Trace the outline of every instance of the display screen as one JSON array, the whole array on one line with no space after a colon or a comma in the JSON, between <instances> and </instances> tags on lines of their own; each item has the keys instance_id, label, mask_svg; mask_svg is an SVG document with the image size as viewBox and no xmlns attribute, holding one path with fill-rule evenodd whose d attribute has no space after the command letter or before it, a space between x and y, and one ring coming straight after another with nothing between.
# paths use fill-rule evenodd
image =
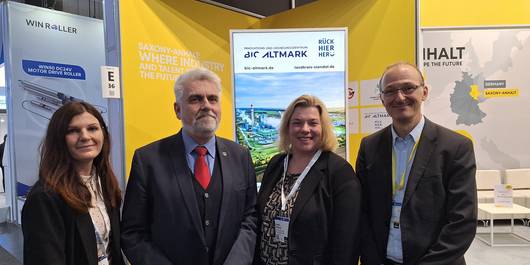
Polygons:
<instances>
[{"instance_id":1,"label":"display screen","mask_svg":"<svg viewBox=\"0 0 530 265\"><path fill-rule=\"evenodd\" d=\"M340 28L330 29L248 30L231 31L234 93L235 111L234 109L236 140L250 149L259 182L269 160L279 152L277 141L279 135L278 131L281 118L289 103L299 96L306 94L314 95L320 98L326 105L339 143L338 154L346 158L347 142L345 102L346 78L346 29Z\"/></svg>"}]
</instances>

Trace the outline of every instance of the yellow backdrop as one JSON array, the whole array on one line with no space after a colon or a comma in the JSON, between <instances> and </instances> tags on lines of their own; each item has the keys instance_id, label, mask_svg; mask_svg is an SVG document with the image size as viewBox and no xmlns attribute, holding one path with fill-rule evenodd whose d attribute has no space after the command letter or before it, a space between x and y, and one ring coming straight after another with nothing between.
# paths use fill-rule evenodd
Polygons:
<instances>
[{"instance_id":1,"label":"yellow backdrop","mask_svg":"<svg viewBox=\"0 0 530 265\"><path fill-rule=\"evenodd\" d=\"M389 64L399 61L415 62L415 8L414 1L403 1L381 0L375 1L321 0L315 3L311 4L267 18L254 26L258 28L346 27L348 27L348 76L350 81L376 79ZM350 134L349 141L349 161L353 164L355 163L359 147L363 134Z\"/></svg>"},{"instance_id":2,"label":"yellow backdrop","mask_svg":"<svg viewBox=\"0 0 530 265\"><path fill-rule=\"evenodd\" d=\"M221 77L223 85L222 100L222 122L218 133L224 137L233 138L232 98L231 89L229 42L229 28L247 28L258 20L258 19L192 0L167 1L149 0L135 0L133 1L120 1L120 22L122 57L122 68L126 164L127 172L129 172L131 159L135 149L157 139L173 134L180 129L181 124L174 114L173 107L174 98L173 89L174 77L187 69L202 65L211 69Z\"/></svg>"},{"instance_id":3,"label":"yellow backdrop","mask_svg":"<svg viewBox=\"0 0 530 265\"><path fill-rule=\"evenodd\" d=\"M466 0L468 1L454 0L437 1L435 0L425 0L420 2L420 23L421 27L472 26L515 25L522 24L530 25L530 1L526 0L509 0L505 1L489 0Z\"/></svg>"},{"instance_id":4,"label":"yellow backdrop","mask_svg":"<svg viewBox=\"0 0 530 265\"><path fill-rule=\"evenodd\" d=\"M219 74L223 82L222 109L222 119L219 135L233 139L233 114L229 33L229 29L244 29L326 27L348 27L349 32L348 41L348 71L349 80L377 79L385 66L396 61L415 62L415 16L414 1L376 0L321 0L261 20L192 0L133 0L120 2L120 26L121 36L126 166L128 173L133 153L135 149L150 142L177 132L181 125L173 113L173 79L184 70L200 65L207 67ZM350 162L355 161L361 136L353 133L350 137Z\"/></svg>"}]
</instances>

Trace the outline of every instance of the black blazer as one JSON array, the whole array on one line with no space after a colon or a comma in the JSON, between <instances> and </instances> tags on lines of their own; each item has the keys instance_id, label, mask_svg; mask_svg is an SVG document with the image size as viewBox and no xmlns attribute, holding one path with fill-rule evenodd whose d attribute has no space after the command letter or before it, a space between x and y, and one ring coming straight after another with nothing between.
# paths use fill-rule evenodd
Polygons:
<instances>
[{"instance_id":1,"label":"black blazer","mask_svg":"<svg viewBox=\"0 0 530 265\"><path fill-rule=\"evenodd\" d=\"M326 264L340 264L349 265L356 264L359 256L361 201L361 186L351 165L344 159L332 152L323 152L302 183L292 211L288 232L289 265ZM259 221L258 226L258 239L261 239L261 219L264 208L275 185L281 178L283 171L283 161L286 154L279 154L272 158L268 165L263 177L257 204ZM255 264L261 264L260 257L260 245L258 241L256 251Z\"/></svg>"},{"instance_id":2,"label":"black blazer","mask_svg":"<svg viewBox=\"0 0 530 265\"><path fill-rule=\"evenodd\" d=\"M240 145L220 137L216 139L217 150L216 155L219 159L223 180L223 190L216 245L216 250L208 250L204 235L198 204L194 190L192 177L188 174L189 170L185 155L185 150L181 132L138 149L135 153L125 195L122 218L122 246L125 254L133 265L208 264L208 251L214 251L214 265L229 264L251 264L255 248L256 228L255 206L256 198L256 179L249 151Z\"/></svg>"},{"instance_id":3,"label":"black blazer","mask_svg":"<svg viewBox=\"0 0 530 265\"><path fill-rule=\"evenodd\" d=\"M95 231L90 215L86 213L79 213L68 206L58 193L45 189L42 182L38 181L32 188L27 197L22 210L22 228L24 241L23 250L23 260L25 265L97 265L97 251ZM124 265L120 249L119 226L119 209L107 207L111 224L110 249L111 265Z\"/></svg>"},{"instance_id":4,"label":"black blazer","mask_svg":"<svg viewBox=\"0 0 530 265\"><path fill-rule=\"evenodd\" d=\"M477 214L477 204L475 174L476 167L472 142L463 136L440 126L426 119L407 184L400 219L403 250L403 261L405 265L426 264L450 265L465 264L464 254L472 242L476 232ZM363 187L363 209L362 232L363 230L361 264L382 264L386 256L392 198L392 139L390 126L362 139L356 166L356 170Z\"/></svg>"}]
</instances>

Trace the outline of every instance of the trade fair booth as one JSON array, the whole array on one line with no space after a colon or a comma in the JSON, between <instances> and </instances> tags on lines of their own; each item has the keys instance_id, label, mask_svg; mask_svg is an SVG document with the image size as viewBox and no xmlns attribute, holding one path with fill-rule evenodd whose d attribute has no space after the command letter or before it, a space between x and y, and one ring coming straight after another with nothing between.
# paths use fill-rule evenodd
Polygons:
<instances>
[{"instance_id":1,"label":"trade fair booth","mask_svg":"<svg viewBox=\"0 0 530 265\"><path fill-rule=\"evenodd\" d=\"M112 163L121 187L125 189L135 149L177 132L182 127L173 110L175 78L189 69L203 67L215 72L222 80L221 104L223 116L217 135L236 141L250 149L259 180L268 160L279 151L276 146L279 120L288 103L303 92L318 95L329 107L339 144L337 153L355 165L362 138L388 126L392 121L381 102L379 80L386 66L399 61L413 63L419 66L430 89L428 99L423 103L424 114L431 120L472 139L477 163L478 217L482 224L476 237L490 246L505 245L528 245L530 209L530 126L530 29L530 3L524 0L498 1L456 1L332 0L300 1L301 5L279 10L268 9L262 16L257 9L245 10L234 8L225 3L231 1L159 0L111 1L102 2L103 20L9 1L1 2L2 55L1 62L5 69L5 80L0 73L0 85L5 81L5 94L0 88L0 136L8 135L4 154L5 210L0 206L0 219L20 225L20 214L27 192L38 178L39 146L52 113L65 102L79 100L94 104L107 121L112 139ZM510 220L511 231L493 230L497 219ZM2 116L2 96L5 96L7 117ZM500 210L494 204L512 205Z\"/></svg>"}]
</instances>

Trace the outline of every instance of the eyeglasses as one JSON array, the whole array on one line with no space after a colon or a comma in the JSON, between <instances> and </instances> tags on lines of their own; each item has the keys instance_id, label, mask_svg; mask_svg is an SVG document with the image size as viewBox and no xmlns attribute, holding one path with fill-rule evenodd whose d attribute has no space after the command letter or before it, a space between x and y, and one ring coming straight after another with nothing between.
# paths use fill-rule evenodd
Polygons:
<instances>
[{"instance_id":1,"label":"eyeglasses","mask_svg":"<svg viewBox=\"0 0 530 265\"><path fill-rule=\"evenodd\" d=\"M422 85L406 85L400 88L383 91L380 92L383 97L387 98L391 98L397 95L400 90L403 95L409 95L413 93L414 91L420 87L424 86Z\"/></svg>"}]
</instances>

